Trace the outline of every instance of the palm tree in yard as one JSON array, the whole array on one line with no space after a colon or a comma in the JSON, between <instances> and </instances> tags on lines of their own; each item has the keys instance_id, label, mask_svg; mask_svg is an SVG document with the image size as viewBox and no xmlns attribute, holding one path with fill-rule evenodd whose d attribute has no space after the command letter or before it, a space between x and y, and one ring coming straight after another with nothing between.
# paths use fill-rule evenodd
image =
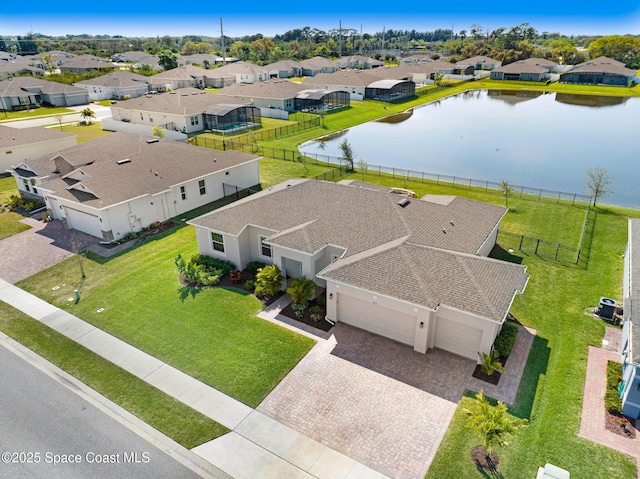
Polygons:
<instances>
[{"instance_id":1,"label":"palm tree in yard","mask_svg":"<svg viewBox=\"0 0 640 479\"><path fill-rule=\"evenodd\" d=\"M81 117L90 124L91 124L92 118L96 118L95 113L94 111L89 108L84 108L80 113Z\"/></svg>"}]
</instances>

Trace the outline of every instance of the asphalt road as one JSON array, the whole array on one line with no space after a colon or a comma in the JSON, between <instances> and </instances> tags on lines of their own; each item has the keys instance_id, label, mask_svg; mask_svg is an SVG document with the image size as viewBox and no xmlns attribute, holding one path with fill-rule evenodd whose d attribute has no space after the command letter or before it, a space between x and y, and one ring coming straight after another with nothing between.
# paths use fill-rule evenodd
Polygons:
<instances>
[{"instance_id":1,"label":"asphalt road","mask_svg":"<svg viewBox=\"0 0 640 479\"><path fill-rule=\"evenodd\" d=\"M27 478L32 479L142 478L165 478L170 479L195 478L199 476L64 386L0 345L0 478L13 479Z\"/></svg>"},{"instance_id":2,"label":"asphalt road","mask_svg":"<svg viewBox=\"0 0 640 479\"><path fill-rule=\"evenodd\" d=\"M50 125L59 125L58 121L54 116L49 117L36 118L29 120L24 120L4 122L2 124L9 127L18 128L40 127ZM86 108L91 108L94 112L96 117L91 120L94 121L100 121L111 116L111 112L110 108L99 105L83 105L79 107L70 107L69 109L75 110L79 112ZM65 114L64 117L63 124L74 123L84 120L80 114L81 113L75 113L71 114Z\"/></svg>"}]
</instances>

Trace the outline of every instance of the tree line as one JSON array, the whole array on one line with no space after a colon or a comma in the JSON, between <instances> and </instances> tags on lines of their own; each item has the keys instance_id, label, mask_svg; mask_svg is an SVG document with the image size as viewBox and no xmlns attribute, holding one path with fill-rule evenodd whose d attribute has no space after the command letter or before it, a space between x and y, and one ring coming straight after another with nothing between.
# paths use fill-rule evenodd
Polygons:
<instances>
[{"instance_id":1,"label":"tree line","mask_svg":"<svg viewBox=\"0 0 640 479\"><path fill-rule=\"evenodd\" d=\"M361 53L390 61L401 51L422 52L436 58L445 57L452 62L478 55L485 55L500 60L505 64L532 57L541 57L563 64L578 64L588 58L604 55L624 63L628 68L640 68L640 36L627 35L593 36L564 36L559 33L539 32L526 22L510 28L502 27L490 31L477 24L456 32L451 29L437 29L433 31L399 30L390 29L374 33L363 33L353 28L332 29L327 31L307 26L290 30L269 38L259 33L240 37L224 37L225 55L263 65L284 59L302 60L316 56L333 58ZM221 38L195 35L180 36L131 37L100 35L70 35L54 37L31 32L15 38L0 37L0 50L24 55L59 50L77 54L88 53L107 58L116 53L132 50L143 51L153 54L169 51L175 54L190 55L200 53L223 54Z\"/></svg>"}]
</instances>

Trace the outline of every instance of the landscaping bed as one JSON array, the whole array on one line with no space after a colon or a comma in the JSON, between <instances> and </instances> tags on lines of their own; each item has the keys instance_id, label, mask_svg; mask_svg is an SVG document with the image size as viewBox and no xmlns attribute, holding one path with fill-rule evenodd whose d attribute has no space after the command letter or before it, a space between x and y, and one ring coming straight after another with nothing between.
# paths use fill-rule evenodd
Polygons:
<instances>
[{"instance_id":1,"label":"landscaping bed","mask_svg":"<svg viewBox=\"0 0 640 479\"><path fill-rule=\"evenodd\" d=\"M282 310L281 314L295 320L321 330L327 332L334 326L324 319L326 315L326 304L319 304L317 298L311 301L310 301L302 317L297 317L293 309L291 304ZM319 320L313 320L311 311L313 307L317 306L321 311ZM321 300L320 303L324 303Z\"/></svg>"}]
</instances>

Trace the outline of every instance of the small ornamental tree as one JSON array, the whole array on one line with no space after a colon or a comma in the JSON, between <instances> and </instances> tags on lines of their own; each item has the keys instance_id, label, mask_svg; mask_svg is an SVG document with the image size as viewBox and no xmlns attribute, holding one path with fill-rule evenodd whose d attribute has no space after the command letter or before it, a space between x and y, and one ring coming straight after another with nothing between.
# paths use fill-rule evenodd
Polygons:
<instances>
[{"instance_id":1,"label":"small ornamental tree","mask_svg":"<svg viewBox=\"0 0 640 479\"><path fill-rule=\"evenodd\" d=\"M258 296L274 296L281 288L282 283L284 279L279 268L275 265L268 265L259 269L256 275L255 291Z\"/></svg>"},{"instance_id":2,"label":"small ornamental tree","mask_svg":"<svg viewBox=\"0 0 640 479\"><path fill-rule=\"evenodd\" d=\"M586 178L585 188L593 198L593 206L595 207L598 199L609 195L614 191L610 188L614 180L606 168L598 167L595 167L586 169L587 180Z\"/></svg>"},{"instance_id":3,"label":"small ornamental tree","mask_svg":"<svg viewBox=\"0 0 640 479\"><path fill-rule=\"evenodd\" d=\"M488 402L482 390L475 397L472 403L468 408L464 408L467 418L467 427L476 431L481 437L483 446L488 457L494 452L495 447L508 445L507 437L515 433L520 429L526 426L528 422L526 419L520 419L510 415L505 404L500 400L496 406L493 406Z\"/></svg>"},{"instance_id":4,"label":"small ornamental tree","mask_svg":"<svg viewBox=\"0 0 640 479\"><path fill-rule=\"evenodd\" d=\"M508 207L508 200L509 196L513 193L514 189L513 185L512 185L507 181L509 180L501 180L500 183L500 188L502 192L502 193L505 197L505 206Z\"/></svg>"},{"instance_id":5,"label":"small ornamental tree","mask_svg":"<svg viewBox=\"0 0 640 479\"><path fill-rule=\"evenodd\" d=\"M339 148L342 154L340 159L347 164L348 170L353 171L354 167L354 159L355 159L352 148L350 144L346 138L339 144Z\"/></svg>"},{"instance_id":6,"label":"small ornamental tree","mask_svg":"<svg viewBox=\"0 0 640 479\"><path fill-rule=\"evenodd\" d=\"M94 111L89 108L84 108L80 113L81 117L90 124L91 124L92 120L92 118L96 118L95 113Z\"/></svg>"},{"instance_id":7,"label":"small ornamental tree","mask_svg":"<svg viewBox=\"0 0 640 479\"><path fill-rule=\"evenodd\" d=\"M489 376L492 376L494 372L498 371L504 374L505 369L499 361L499 352L493 348L489 354L478 352L481 361L481 365L483 372Z\"/></svg>"}]
</instances>

